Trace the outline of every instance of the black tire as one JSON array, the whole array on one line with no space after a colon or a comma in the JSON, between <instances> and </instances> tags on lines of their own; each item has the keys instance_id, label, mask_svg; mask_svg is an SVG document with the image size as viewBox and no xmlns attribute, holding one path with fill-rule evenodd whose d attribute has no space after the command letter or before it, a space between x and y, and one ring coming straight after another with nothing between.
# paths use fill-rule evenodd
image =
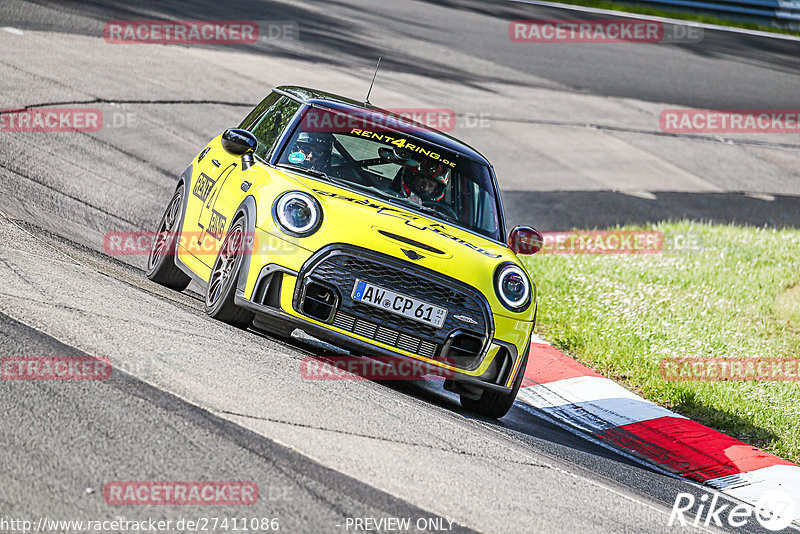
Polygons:
<instances>
[{"instance_id":1,"label":"black tire","mask_svg":"<svg viewBox=\"0 0 800 534\"><path fill-rule=\"evenodd\" d=\"M463 408L480 415L492 418L501 418L506 415L513 405L522 382L527 364L528 356L527 351L522 361L511 392L507 394L502 394L494 391L484 390L480 398L476 400L462 395L460 397L460 401Z\"/></svg>"},{"instance_id":2,"label":"black tire","mask_svg":"<svg viewBox=\"0 0 800 534\"><path fill-rule=\"evenodd\" d=\"M179 228L182 217L183 201L185 190L184 185L180 185L173 196L164 213L158 226L157 235L153 240L147 264L146 275L150 280L167 287L181 292L191 283L191 278L177 267L175 260L178 241L175 234Z\"/></svg>"},{"instance_id":3,"label":"black tire","mask_svg":"<svg viewBox=\"0 0 800 534\"><path fill-rule=\"evenodd\" d=\"M234 302L235 292L245 251L244 241L245 237L244 218L238 218L232 225L225 238L215 261L207 287L205 302L205 311L211 317L236 327L246 329L253 323L254 313L238 306Z\"/></svg>"}]
</instances>

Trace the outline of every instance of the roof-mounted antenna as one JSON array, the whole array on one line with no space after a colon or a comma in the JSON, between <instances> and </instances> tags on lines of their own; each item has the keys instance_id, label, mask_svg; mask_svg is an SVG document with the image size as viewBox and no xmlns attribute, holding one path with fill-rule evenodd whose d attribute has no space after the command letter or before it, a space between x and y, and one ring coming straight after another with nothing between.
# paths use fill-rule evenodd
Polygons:
<instances>
[{"instance_id":1,"label":"roof-mounted antenna","mask_svg":"<svg viewBox=\"0 0 800 534\"><path fill-rule=\"evenodd\" d=\"M365 100L365 104L370 104L369 99L374 82L379 68L381 63L382 57L379 57L374 74Z\"/></svg>"}]
</instances>

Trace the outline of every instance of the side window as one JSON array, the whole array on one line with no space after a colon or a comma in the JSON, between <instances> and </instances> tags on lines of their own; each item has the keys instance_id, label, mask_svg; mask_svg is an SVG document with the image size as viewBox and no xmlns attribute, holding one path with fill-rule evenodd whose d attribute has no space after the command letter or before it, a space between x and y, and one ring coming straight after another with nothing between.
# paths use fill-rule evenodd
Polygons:
<instances>
[{"instance_id":1,"label":"side window","mask_svg":"<svg viewBox=\"0 0 800 534\"><path fill-rule=\"evenodd\" d=\"M292 118L299 108L300 104L287 97L282 96L261 118L250 130L258 140L258 146L256 150L256 155L261 158L266 160L278 139Z\"/></svg>"},{"instance_id":2,"label":"side window","mask_svg":"<svg viewBox=\"0 0 800 534\"><path fill-rule=\"evenodd\" d=\"M277 102L280 97L281 96L277 93L272 92L257 105L242 122L239 126L239 128L250 130L263 113Z\"/></svg>"},{"instance_id":3,"label":"side window","mask_svg":"<svg viewBox=\"0 0 800 534\"><path fill-rule=\"evenodd\" d=\"M458 194L459 201L456 206L460 221L474 228L479 232L492 238L498 229L498 222L494 205L494 198L476 182L464 178L458 182Z\"/></svg>"},{"instance_id":4,"label":"side window","mask_svg":"<svg viewBox=\"0 0 800 534\"><path fill-rule=\"evenodd\" d=\"M475 186L476 212L476 227L484 229L489 229L490 235L495 233L499 230L499 226L494 204L494 198L490 195L476 183Z\"/></svg>"}]
</instances>

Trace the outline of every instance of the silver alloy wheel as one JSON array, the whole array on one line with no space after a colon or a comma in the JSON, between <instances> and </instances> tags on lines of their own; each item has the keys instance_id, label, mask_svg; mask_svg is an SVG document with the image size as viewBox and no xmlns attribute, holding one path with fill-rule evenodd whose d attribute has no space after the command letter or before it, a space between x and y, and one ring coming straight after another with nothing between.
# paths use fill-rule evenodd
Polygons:
<instances>
[{"instance_id":1,"label":"silver alloy wheel","mask_svg":"<svg viewBox=\"0 0 800 534\"><path fill-rule=\"evenodd\" d=\"M243 230L240 225L235 225L228 234L222 246L213 268L206 296L206 304L209 308L216 303L222 294L226 283L235 272L239 258L242 254Z\"/></svg>"},{"instance_id":2,"label":"silver alloy wheel","mask_svg":"<svg viewBox=\"0 0 800 534\"><path fill-rule=\"evenodd\" d=\"M157 234L154 236L148 261L148 270L152 270L155 265L163 253L165 248L170 240L176 237L171 234L181 208L182 196L182 191L177 191L164 214Z\"/></svg>"}]
</instances>

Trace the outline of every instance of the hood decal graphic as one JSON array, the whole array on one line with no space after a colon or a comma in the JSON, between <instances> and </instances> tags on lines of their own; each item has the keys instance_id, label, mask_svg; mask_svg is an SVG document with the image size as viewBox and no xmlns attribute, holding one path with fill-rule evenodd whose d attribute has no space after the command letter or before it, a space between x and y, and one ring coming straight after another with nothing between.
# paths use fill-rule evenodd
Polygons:
<instances>
[{"instance_id":1,"label":"hood decal graphic","mask_svg":"<svg viewBox=\"0 0 800 534\"><path fill-rule=\"evenodd\" d=\"M447 227L439 223L422 224L415 222L421 219L406 211L396 208L382 205L374 203L366 199L359 199L329 191L317 189L311 189L316 193L328 197L335 198L374 209L379 214L397 218L404 221L407 226L423 231L431 231L441 236L461 244L481 254L491 258L501 258L501 255L493 253L445 231Z\"/></svg>"}]
</instances>

